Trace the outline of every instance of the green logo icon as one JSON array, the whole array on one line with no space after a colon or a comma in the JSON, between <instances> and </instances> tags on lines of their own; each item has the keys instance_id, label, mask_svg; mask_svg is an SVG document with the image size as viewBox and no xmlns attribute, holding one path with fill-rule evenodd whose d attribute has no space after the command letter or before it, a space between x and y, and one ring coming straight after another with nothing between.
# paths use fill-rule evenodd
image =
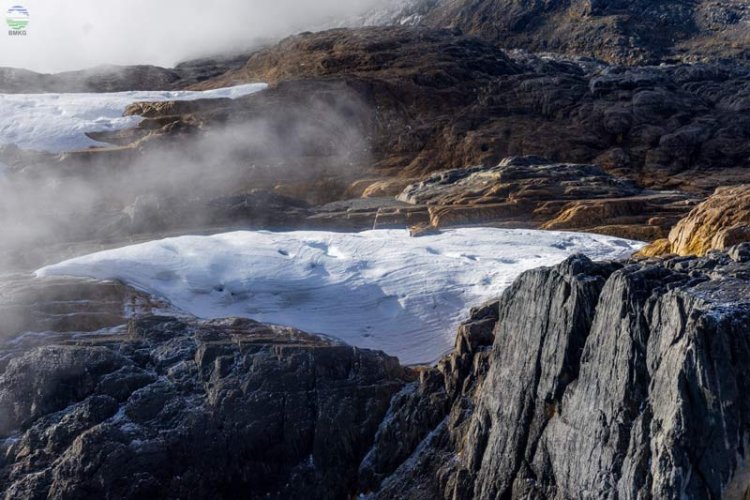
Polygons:
<instances>
[{"instance_id":1,"label":"green logo icon","mask_svg":"<svg viewBox=\"0 0 750 500\"><path fill-rule=\"evenodd\" d=\"M29 13L27 9L20 5L14 5L7 11L6 22L11 31L20 31L25 30L29 23Z\"/></svg>"}]
</instances>

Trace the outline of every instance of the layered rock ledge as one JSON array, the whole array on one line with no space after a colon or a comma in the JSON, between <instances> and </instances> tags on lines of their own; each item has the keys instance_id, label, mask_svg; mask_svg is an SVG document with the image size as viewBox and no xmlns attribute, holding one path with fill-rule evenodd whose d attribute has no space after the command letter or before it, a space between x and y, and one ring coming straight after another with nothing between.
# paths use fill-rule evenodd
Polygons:
<instances>
[{"instance_id":1,"label":"layered rock ledge","mask_svg":"<svg viewBox=\"0 0 750 500\"><path fill-rule=\"evenodd\" d=\"M665 236L673 225L696 203L696 198L681 192L647 190L630 180L609 174L596 165L561 163L534 156L505 158L497 167L479 167L451 170L434 174L422 181L408 186L397 198L402 201L427 207L432 227L480 223L524 227L537 227L553 230L579 230L643 240L653 240Z\"/></svg>"}]
</instances>

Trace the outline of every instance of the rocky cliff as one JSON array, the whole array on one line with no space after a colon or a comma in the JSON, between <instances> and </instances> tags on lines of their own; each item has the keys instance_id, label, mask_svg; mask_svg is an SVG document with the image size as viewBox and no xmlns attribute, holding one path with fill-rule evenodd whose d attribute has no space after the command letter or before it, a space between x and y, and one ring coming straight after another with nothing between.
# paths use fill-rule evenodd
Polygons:
<instances>
[{"instance_id":1,"label":"rocky cliff","mask_svg":"<svg viewBox=\"0 0 750 500\"><path fill-rule=\"evenodd\" d=\"M194 319L154 315L157 311L143 302L141 293L113 284L80 281L26 282L22 279L0 296L4 319L13 311L25 322L0 325L4 341L0 346L0 489L4 499L41 498L344 498L357 489L358 465L366 453L393 395L415 376L399 365L397 360L378 352L362 350L288 328L264 325L248 320L198 321Z\"/></svg>"},{"instance_id":2,"label":"rocky cliff","mask_svg":"<svg viewBox=\"0 0 750 500\"><path fill-rule=\"evenodd\" d=\"M750 430L750 408L747 403L750 387L750 248L747 244L703 258L678 258L634 264L600 264L575 256L557 267L526 272L497 302L478 309L459 332L455 352L397 395L360 470L372 498L745 498L750 492L747 443Z\"/></svg>"}]
</instances>

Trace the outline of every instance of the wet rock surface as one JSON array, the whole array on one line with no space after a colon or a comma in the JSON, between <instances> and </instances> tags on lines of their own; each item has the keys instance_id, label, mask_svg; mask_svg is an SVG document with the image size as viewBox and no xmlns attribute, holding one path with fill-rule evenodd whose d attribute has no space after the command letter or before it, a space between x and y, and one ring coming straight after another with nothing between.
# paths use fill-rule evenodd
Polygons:
<instances>
[{"instance_id":1,"label":"wet rock surface","mask_svg":"<svg viewBox=\"0 0 750 500\"><path fill-rule=\"evenodd\" d=\"M372 498L574 498L584 493L595 498L743 498L750 490L746 466L747 456L750 335L750 284L748 270L748 244L702 258L678 258L634 264L598 264L577 256L554 268L531 271L521 276L497 303L475 313L459 333L456 351L395 398L362 469ZM420 418L414 409L431 409L430 419ZM419 443L407 449L394 448L394 443Z\"/></svg>"}]
</instances>

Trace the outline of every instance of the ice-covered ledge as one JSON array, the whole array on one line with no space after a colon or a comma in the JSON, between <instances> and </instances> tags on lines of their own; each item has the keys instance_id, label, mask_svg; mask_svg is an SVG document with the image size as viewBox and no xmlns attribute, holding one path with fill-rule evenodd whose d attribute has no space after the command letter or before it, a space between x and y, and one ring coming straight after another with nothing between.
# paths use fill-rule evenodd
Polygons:
<instances>
[{"instance_id":1,"label":"ice-covered ledge","mask_svg":"<svg viewBox=\"0 0 750 500\"><path fill-rule=\"evenodd\" d=\"M348 233L305 231L282 233L246 231L208 236L186 236L166 239L88 255L38 270L38 276L67 275L120 280L170 301L174 306L202 318L249 317L259 321L293 326L309 332L334 336L356 346L378 349L399 357L403 364L434 362L452 347L455 329L471 306L496 297L524 270L558 263L574 253L583 253L594 259L625 258L643 244L602 235L485 228L467 228L446 231L437 235L411 239L406 231L395 230Z\"/></svg>"}]
</instances>

